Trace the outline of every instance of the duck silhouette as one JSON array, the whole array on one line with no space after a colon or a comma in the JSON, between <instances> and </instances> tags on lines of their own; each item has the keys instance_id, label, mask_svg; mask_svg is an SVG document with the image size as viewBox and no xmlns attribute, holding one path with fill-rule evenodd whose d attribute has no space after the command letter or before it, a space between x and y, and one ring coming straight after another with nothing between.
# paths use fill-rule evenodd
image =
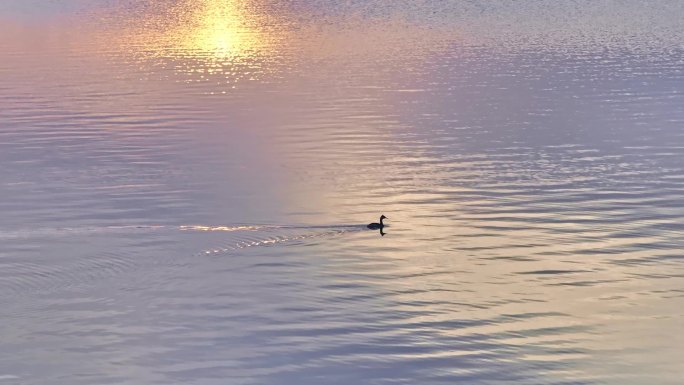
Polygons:
<instances>
[{"instance_id":1,"label":"duck silhouette","mask_svg":"<svg viewBox=\"0 0 684 385\"><path fill-rule=\"evenodd\" d=\"M379 223L371 223L367 225L367 227L368 229L381 230L383 229L385 225L384 226L383 220L388 218L382 214L379 221Z\"/></svg>"}]
</instances>

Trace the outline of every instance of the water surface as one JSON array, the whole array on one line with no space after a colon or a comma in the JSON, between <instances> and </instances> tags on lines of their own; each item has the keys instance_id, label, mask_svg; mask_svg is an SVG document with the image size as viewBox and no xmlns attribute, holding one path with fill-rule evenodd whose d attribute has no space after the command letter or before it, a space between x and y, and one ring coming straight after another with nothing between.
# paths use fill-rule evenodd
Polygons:
<instances>
[{"instance_id":1,"label":"water surface","mask_svg":"<svg viewBox=\"0 0 684 385\"><path fill-rule=\"evenodd\" d=\"M0 312L0 384L506 384L681 384L684 329L684 89L683 4L678 1L479 2L267 0L87 1L7 1L0 4ZM362 227L382 214L390 217L385 237Z\"/></svg>"}]
</instances>

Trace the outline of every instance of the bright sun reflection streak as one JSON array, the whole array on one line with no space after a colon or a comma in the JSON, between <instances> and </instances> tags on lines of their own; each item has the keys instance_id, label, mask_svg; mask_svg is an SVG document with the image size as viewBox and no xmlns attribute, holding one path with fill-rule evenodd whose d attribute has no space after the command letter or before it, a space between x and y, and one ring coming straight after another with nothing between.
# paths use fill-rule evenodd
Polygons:
<instances>
[{"instance_id":1,"label":"bright sun reflection streak","mask_svg":"<svg viewBox=\"0 0 684 385\"><path fill-rule=\"evenodd\" d=\"M282 46L281 42L285 39L280 28L273 27L280 24L258 7L258 3L252 0L182 0L173 4L160 4L154 7L152 12L142 13L123 39L117 37L127 48L127 52L134 52L144 61L158 62L162 67L171 68L178 74L188 75L184 82L214 81L218 84L226 84L233 85L244 80L258 80L263 75L272 70L268 64L275 52L271 49Z\"/></svg>"},{"instance_id":2,"label":"bright sun reflection streak","mask_svg":"<svg viewBox=\"0 0 684 385\"><path fill-rule=\"evenodd\" d=\"M186 48L212 54L215 58L227 58L248 54L258 46L259 37L256 29L248 27L248 16L244 11L245 2L236 0L203 0L196 4L198 11L194 14L193 28L181 32L180 36Z\"/></svg>"}]
</instances>

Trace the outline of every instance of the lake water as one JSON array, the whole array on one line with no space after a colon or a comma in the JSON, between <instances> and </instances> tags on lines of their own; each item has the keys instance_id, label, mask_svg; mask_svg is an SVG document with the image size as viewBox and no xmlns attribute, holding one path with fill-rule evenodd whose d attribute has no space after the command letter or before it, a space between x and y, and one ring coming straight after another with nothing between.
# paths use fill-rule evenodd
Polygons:
<instances>
[{"instance_id":1,"label":"lake water","mask_svg":"<svg viewBox=\"0 0 684 385\"><path fill-rule=\"evenodd\" d=\"M604 384L627 385L682 384L684 366L684 1L393 1L271 0L75 1L2 0L0 8L0 384ZM382 215L389 217L384 236L363 226Z\"/></svg>"}]
</instances>

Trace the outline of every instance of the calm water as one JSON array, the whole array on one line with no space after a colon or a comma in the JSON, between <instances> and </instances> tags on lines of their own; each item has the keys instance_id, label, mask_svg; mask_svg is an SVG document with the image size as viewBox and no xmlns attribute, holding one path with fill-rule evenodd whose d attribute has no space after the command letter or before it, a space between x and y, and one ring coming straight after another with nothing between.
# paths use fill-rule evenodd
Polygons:
<instances>
[{"instance_id":1,"label":"calm water","mask_svg":"<svg viewBox=\"0 0 684 385\"><path fill-rule=\"evenodd\" d=\"M0 17L0 384L681 384L684 377L684 27L682 1L388 1L270 0L76 1L1 0ZM385 237L362 226L382 213L390 217Z\"/></svg>"}]
</instances>

